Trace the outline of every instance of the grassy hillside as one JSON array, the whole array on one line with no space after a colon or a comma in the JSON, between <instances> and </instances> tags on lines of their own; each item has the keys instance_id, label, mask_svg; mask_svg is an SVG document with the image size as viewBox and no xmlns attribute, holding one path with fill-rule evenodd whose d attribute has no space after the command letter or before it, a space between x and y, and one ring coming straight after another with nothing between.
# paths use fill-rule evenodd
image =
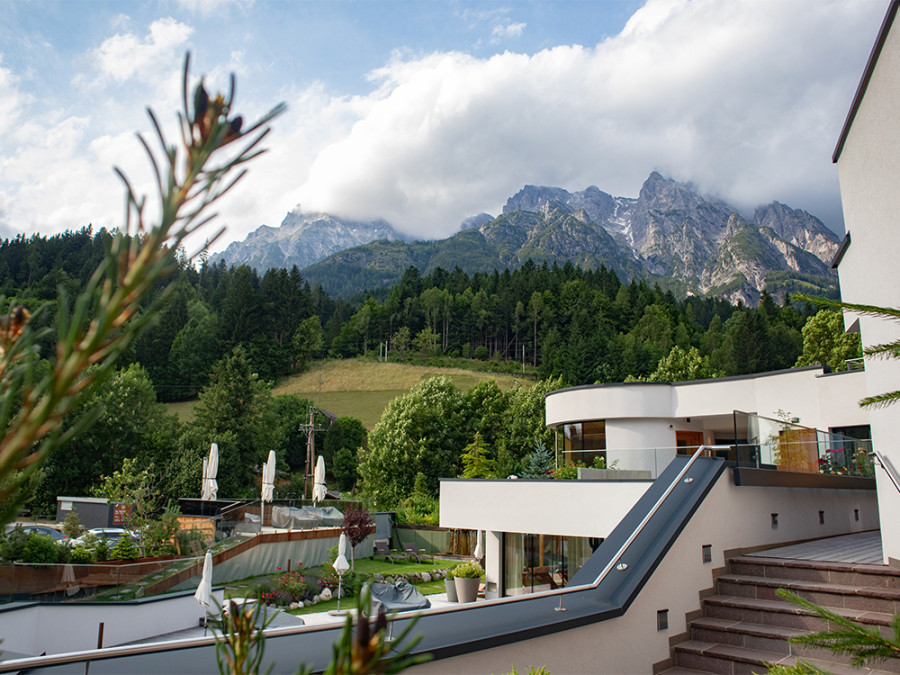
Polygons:
<instances>
[{"instance_id":1,"label":"grassy hillside","mask_svg":"<svg viewBox=\"0 0 900 675\"><path fill-rule=\"evenodd\" d=\"M517 380L514 376L485 372L478 372L457 368L445 368L392 363L380 363L367 360L348 359L316 362L303 374L289 377L274 387L273 394L293 394L309 399L323 409L340 416L348 415L359 418L369 430L379 421L383 410L390 400L404 393L417 383L436 375L448 375L459 388L465 391L475 384L494 378L503 391L512 387ZM178 414L183 421L192 418L195 401L169 404L169 410Z\"/></svg>"}]
</instances>

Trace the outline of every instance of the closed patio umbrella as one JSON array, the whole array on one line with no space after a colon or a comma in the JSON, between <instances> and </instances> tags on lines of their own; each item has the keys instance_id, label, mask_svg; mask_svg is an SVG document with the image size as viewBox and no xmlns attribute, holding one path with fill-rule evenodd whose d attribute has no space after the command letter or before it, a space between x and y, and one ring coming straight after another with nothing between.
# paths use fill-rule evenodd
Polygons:
<instances>
[{"instance_id":1,"label":"closed patio umbrella","mask_svg":"<svg viewBox=\"0 0 900 675\"><path fill-rule=\"evenodd\" d=\"M474 552L474 556L479 562L484 555L483 548L483 533L480 529L477 532L477 541L476 546Z\"/></svg>"},{"instance_id":2,"label":"closed patio umbrella","mask_svg":"<svg viewBox=\"0 0 900 675\"><path fill-rule=\"evenodd\" d=\"M264 504L267 502L272 502L273 498L276 458L274 450L270 450L267 460L263 467L262 482L262 492L261 496L262 502L261 509L261 528L264 523Z\"/></svg>"},{"instance_id":3,"label":"closed patio umbrella","mask_svg":"<svg viewBox=\"0 0 900 675\"><path fill-rule=\"evenodd\" d=\"M201 495L201 500L215 500L217 496L218 485L216 479L218 467L218 445L212 442L208 458L204 458L203 471L203 481Z\"/></svg>"},{"instance_id":4,"label":"closed patio umbrella","mask_svg":"<svg viewBox=\"0 0 900 675\"><path fill-rule=\"evenodd\" d=\"M317 461L314 475L313 498L313 502L323 501L326 496L325 473L325 464L323 456L319 455Z\"/></svg>"},{"instance_id":5,"label":"closed patio umbrella","mask_svg":"<svg viewBox=\"0 0 900 675\"><path fill-rule=\"evenodd\" d=\"M208 610L212 604L212 582L213 564L211 551L207 550L204 561L203 569L200 582L194 595L195 599ZM207 633L204 628L204 635Z\"/></svg>"},{"instance_id":6,"label":"closed patio umbrella","mask_svg":"<svg viewBox=\"0 0 900 675\"><path fill-rule=\"evenodd\" d=\"M73 566L69 563L64 566L61 579L61 583L66 592L66 594L70 596L75 594L80 590L80 586L77 584Z\"/></svg>"},{"instance_id":7,"label":"closed patio umbrella","mask_svg":"<svg viewBox=\"0 0 900 675\"><path fill-rule=\"evenodd\" d=\"M346 534L342 532L340 536L338 550L338 555L333 564L335 570L339 576L338 603L338 611L340 608L340 600L342 592L342 576L350 567L346 557L347 545L347 539Z\"/></svg>"}]
</instances>

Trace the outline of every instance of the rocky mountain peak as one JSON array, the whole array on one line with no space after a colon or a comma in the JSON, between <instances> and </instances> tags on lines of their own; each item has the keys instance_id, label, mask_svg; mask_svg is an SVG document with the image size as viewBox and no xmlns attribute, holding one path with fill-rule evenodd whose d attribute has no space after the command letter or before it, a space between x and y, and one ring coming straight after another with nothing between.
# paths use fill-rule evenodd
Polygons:
<instances>
[{"instance_id":1,"label":"rocky mountain peak","mask_svg":"<svg viewBox=\"0 0 900 675\"><path fill-rule=\"evenodd\" d=\"M509 199L503 209L503 214L519 211L530 211L539 212L547 203L556 202L564 205L571 195L566 189L527 185Z\"/></svg>"},{"instance_id":2,"label":"rocky mountain peak","mask_svg":"<svg viewBox=\"0 0 900 675\"><path fill-rule=\"evenodd\" d=\"M805 211L792 208L776 201L756 209L754 221L760 225L771 229L782 239L811 253L829 265L839 246L839 240L836 234L825 226L823 222Z\"/></svg>"}]
</instances>

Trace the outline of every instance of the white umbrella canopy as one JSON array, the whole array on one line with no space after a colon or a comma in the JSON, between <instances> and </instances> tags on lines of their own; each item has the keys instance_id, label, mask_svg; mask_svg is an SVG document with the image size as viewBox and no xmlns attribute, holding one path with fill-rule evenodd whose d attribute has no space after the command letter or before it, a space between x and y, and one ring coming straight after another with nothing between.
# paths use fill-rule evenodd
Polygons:
<instances>
[{"instance_id":1,"label":"white umbrella canopy","mask_svg":"<svg viewBox=\"0 0 900 675\"><path fill-rule=\"evenodd\" d=\"M270 450L267 461L264 465L263 469L262 484L262 502L272 502L273 498L276 459L274 450Z\"/></svg>"},{"instance_id":2,"label":"white umbrella canopy","mask_svg":"<svg viewBox=\"0 0 900 675\"><path fill-rule=\"evenodd\" d=\"M201 579L194 596L197 601L208 609L212 604L212 580L213 564L211 551L207 550L205 557Z\"/></svg>"},{"instance_id":3,"label":"white umbrella canopy","mask_svg":"<svg viewBox=\"0 0 900 675\"><path fill-rule=\"evenodd\" d=\"M204 458L203 473L203 481L201 497L202 500L216 500L218 487L216 480L218 465L218 445L212 442L208 458Z\"/></svg>"},{"instance_id":4,"label":"white umbrella canopy","mask_svg":"<svg viewBox=\"0 0 900 675\"><path fill-rule=\"evenodd\" d=\"M317 459L314 476L314 483L312 495L313 501L314 503L324 500L326 496L325 473L325 464L323 456L319 455Z\"/></svg>"},{"instance_id":5,"label":"white umbrella canopy","mask_svg":"<svg viewBox=\"0 0 900 675\"><path fill-rule=\"evenodd\" d=\"M481 530L477 530L477 541L476 546L474 552L474 556L476 560L480 560L484 555L483 550L483 533Z\"/></svg>"},{"instance_id":6,"label":"white umbrella canopy","mask_svg":"<svg viewBox=\"0 0 900 675\"><path fill-rule=\"evenodd\" d=\"M333 564L335 571L340 575L346 572L350 567L346 557L347 547L347 539L346 534L342 532L340 536L338 548L338 555Z\"/></svg>"}]
</instances>

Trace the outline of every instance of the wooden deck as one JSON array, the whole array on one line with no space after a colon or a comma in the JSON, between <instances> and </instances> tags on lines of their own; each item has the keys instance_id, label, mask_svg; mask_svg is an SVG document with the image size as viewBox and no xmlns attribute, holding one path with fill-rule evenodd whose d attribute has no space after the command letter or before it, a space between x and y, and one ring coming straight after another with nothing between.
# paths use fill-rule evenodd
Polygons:
<instances>
[{"instance_id":1,"label":"wooden deck","mask_svg":"<svg viewBox=\"0 0 900 675\"><path fill-rule=\"evenodd\" d=\"M821 539L813 541L756 552L751 556L818 561L825 561L864 564L883 564L883 556L880 531L871 531Z\"/></svg>"}]
</instances>

